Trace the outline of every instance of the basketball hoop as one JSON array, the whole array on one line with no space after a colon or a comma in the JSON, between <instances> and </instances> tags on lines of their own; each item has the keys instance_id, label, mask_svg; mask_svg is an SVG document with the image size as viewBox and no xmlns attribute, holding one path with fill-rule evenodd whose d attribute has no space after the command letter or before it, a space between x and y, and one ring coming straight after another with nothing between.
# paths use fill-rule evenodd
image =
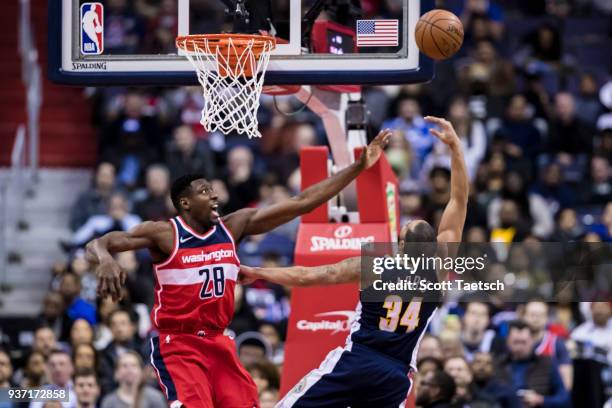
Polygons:
<instances>
[{"instance_id":1,"label":"basketball hoop","mask_svg":"<svg viewBox=\"0 0 612 408\"><path fill-rule=\"evenodd\" d=\"M210 132L219 130L225 134L234 130L240 133L246 133L249 138L262 136L258 130L257 113L265 75L271 52L276 46L275 38L270 36L238 34L208 34L204 35L190 35L177 37L176 46L184 52L196 71L199 82L203 89L204 105L201 122L205 129Z\"/></svg>"}]
</instances>

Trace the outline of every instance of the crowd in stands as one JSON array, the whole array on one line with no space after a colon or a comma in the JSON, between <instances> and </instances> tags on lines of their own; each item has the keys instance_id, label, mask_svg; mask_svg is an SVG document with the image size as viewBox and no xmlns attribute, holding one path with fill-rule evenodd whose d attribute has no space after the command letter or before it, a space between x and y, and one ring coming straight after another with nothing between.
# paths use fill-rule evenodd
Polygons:
<instances>
[{"instance_id":1,"label":"crowd in stands","mask_svg":"<svg viewBox=\"0 0 612 408\"><path fill-rule=\"evenodd\" d=\"M608 1L571 0L496 1L462 0L439 2L461 17L467 33L459 56L437 64L436 80L428 84L365 87L363 94L370 111L371 128L391 127L395 132L385 154L399 179L401 222L420 217L436 225L450 193L450 160L445 147L429 134L423 115L439 115L450 119L463 143L471 184L465 242L611 242L612 236L612 109L611 60L612 11ZM125 252L116 257L128 276L120 302L97 298L95 272L85 259L83 248L88 241L110 231L126 231L143 220L165 220L175 214L168 192L173 179L185 173L199 173L211 181L224 214L246 207L268 206L300 191L299 156L300 147L327 143L321 121L307 109L291 117L278 113L270 96L262 96L259 117L263 138L254 142L241 135L207 134L199 123L203 102L199 87L142 89L102 88L90 92L99 143L99 162L93 172L91 187L76 197L70 216L71 240L62 242L67 258L54 265L38 322L29 342L6 344L0 353L0 386L69 387L70 403L32 403L29 407L160 407L167 406L150 363L149 339L155 334L148 316L154 302L152 263L146 251ZM535 295L529 302L484 303L480 300L461 299L444 304L420 345L415 386L419 407L600 407L612 397L612 303L585 298L580 302L546 301L537 283L516 273L514 282ZM235 336L239 357L259 388L261 408L270 408L278 401L284 343L291 296L291 289L260 281L247 286L237 285L235 315L229 330ZM141 51L156 53L172 50L176 29L176 0L110 0L106 2L106 50L118 53ZM269 233L247 238L238 245L241 262L252 266L291 265L298 220ZM396 0L361 1L369 16L393 16ZM497 265L510 271L537 260L520 249ZM291 97L278 97L276 103L283 112L300 107ZM0 401L0 408L20 406Z\"/></svg>"}]
</instances>

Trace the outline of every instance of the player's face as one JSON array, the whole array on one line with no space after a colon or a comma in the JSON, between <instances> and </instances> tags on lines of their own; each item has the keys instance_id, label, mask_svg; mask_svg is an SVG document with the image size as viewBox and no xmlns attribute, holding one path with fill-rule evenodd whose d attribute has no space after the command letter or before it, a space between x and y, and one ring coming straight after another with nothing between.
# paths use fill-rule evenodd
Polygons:
<instances>
[{"instance_id":1,"label":"player's face","mask_svg":"<svg viewBox=\"0 0 612 408\"><path fill-rule=\"evenodd\" d=\"M205 225L213 224L217 224L220 219L218 196L208 181L203 179L192 181L191 187L193 191L189 197L189 212L195 219Z\"/></svg>"}]
</instances>

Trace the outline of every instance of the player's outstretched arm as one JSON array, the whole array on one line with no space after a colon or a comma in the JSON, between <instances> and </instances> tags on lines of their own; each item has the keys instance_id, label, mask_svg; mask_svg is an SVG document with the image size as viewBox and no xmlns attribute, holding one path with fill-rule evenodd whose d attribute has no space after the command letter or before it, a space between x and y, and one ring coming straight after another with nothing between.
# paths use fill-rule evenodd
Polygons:
<instances>
[{"instance_id":1,"label":"player's outstretched arm","mask_svg":"<svg viewBox=\"0 0 612 408\"><path fill-rule=\"evenodd\" d=\"M260 279L287 286L306 286L329 285L355 282L359 281L360 273L360 257L352 257L335 264L312 267L294 266L295 267L262 268L255 268L244 265L241 265L240 274L240 282L245 284Z\"/></svg>"},{"instance_id":2,"label":"player's outstretched arm","mask_svg":"<svg viewBox=\"0 0 612 408\"><path fill-rule=\"evenodd\" d=\"M96 274L98 278L98 295L102 297L110 296L115 300L120 299L121 293L121 287L125 282L126 274L120 267L112 255L114 253L146 248L151 250L153 253L160 252L158 241L160 236L168 233L172 234L172 227L163 222L149 222L151 221L140 224L128 232L115 231L108 233L101 237L90 241L86 246L86 259L91 263L96 265ZM172 237L170 234L168 242L172 243Z\"/></svg>"},{"instance_id":3,"label":"player's outstretched arm","mask_svg":"<svg viewBox=\"0 0 612 408\"><path fill-rule=\"evenodd\" d=\"M438 242L460 242L462 238L462 233L466 217L469 192L469 181L461 142L450 122L444 119L430 116L426 116L425 120L438 126L440 130L432 129L429 131L449 147L451 154L451 186L450 199L445 208L438 229Z\"/></svg>"},{"instance_id":4,"label":"player's outstretched arm","mask_svg":"<svg viewBox=\"0 0 612 408\"><path fill-rule=\"evenodd\" d=\"M224 220L232 231L235 237L239 239L247 235L252 235L267 232L295 218L313 210L336 195L351 182L364 170L372 166L378 160L392 133L390 130L382 130L376 137L364 150L359 160L331 177L306 189L298 195L271 206L258 209L243 209L228 215Z\"/></svg>"}]
</instances>

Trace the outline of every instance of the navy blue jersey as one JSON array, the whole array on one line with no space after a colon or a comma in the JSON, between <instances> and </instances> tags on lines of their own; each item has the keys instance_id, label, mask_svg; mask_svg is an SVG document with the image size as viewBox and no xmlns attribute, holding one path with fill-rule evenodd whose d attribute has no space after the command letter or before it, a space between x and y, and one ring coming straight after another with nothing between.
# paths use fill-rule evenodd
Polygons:
<instances>
[{"instance_id":1,"label":"navy blue jersey","mask_svg":"<svg viewBox=\"0 0 612 408\"><path fill-rule=\"evenodd\" d=\"M409 365L416 370L416 360L419 344L439 304L440 292L399 291L382 293L378 292L375 297L379 298L386 297L380 301L367 301L373 298L374 289L370 287L361 292L361 300L357 307L355 319L347 343L353 342L361 344L401 361ZM436 272L422 272L411 276L433 282L437 282ZM396 280L407 275L396 272L389 272L387 275L383 274L383 281Z\"/></svg>"}]
</instances>

